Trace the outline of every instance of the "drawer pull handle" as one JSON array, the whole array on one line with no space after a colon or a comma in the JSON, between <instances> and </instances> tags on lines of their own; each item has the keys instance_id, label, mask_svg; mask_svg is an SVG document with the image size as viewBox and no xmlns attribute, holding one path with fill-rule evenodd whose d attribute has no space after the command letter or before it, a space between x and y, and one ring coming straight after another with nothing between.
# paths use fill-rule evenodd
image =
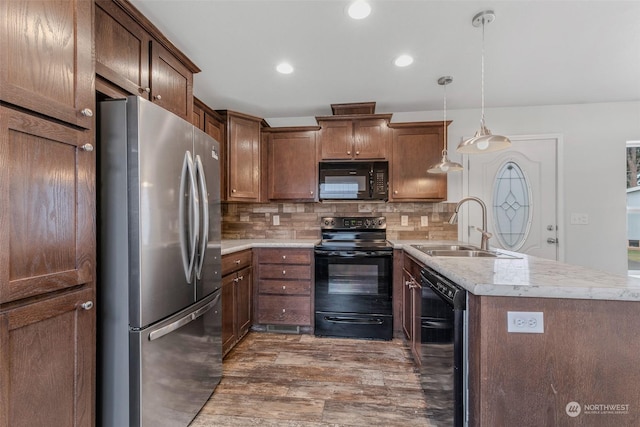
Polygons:
<instances>
[{"instance_id":1,"label":"drawer pull handle","mask_svg":"<svg viewBox=\"0 0 640 427\"><path fill-rule=\"evenodd\" d=\"M239 276L238 277L238 281L239 281L243 280L243 276L241 275Z\"/></svg>"}]
</instances>

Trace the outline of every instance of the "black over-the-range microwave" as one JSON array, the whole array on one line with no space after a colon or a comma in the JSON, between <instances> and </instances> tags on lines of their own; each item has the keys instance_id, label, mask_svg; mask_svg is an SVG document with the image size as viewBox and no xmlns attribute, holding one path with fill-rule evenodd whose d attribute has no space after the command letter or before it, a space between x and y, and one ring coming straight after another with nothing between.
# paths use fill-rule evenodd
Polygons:
<instances>
[{"instance_id":1,"label":"black over-the-range microwave","mask_svg":"<svg viewBox=\"0 0 640 427\"><path fill-rule=\"evenodd\" d=\"M388 201L388 162L319 162L319 200L361 200Z\"/></svg>"}]
</instances>

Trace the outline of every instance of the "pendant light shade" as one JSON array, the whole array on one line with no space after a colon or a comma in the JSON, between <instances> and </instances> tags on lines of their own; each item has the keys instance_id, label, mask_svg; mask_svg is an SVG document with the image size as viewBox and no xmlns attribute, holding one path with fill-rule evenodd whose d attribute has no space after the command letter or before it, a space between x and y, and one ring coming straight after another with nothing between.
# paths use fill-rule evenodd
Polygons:
<instances>
[{"instance_id":1,"label":"pendant light shade","mask_svg":"<svg viewBox=\"0 0 640 427\"><path fill-rule=\"evenodd\" d=\"M452 82L453 78L450 76L443 76L438 79L438 84L444 87L444 104L443 108L444 114L443 125L444 129L443 146L442 157L441 161L429 167L427 171L428 173L439 174L458 171L461 171L463 168L461 164L449 160L447 152L447 140L448 142L447 134L446 111L446 86Z\"/></svg>"},{"instance_id":2,"label":"pendant light shade","mask_svg":"<svg viewBox=\"0 0 640 427\"><path fill-rule=\"evenodd\" d=\"M482 27L481 84L481 125L479 130L475 133L474 137L461 142L456 151L460 153L470 154L496 151L511 147L511 141L505 136L497 135L493 135L489 129L485 126L484 101L484 34L485 26L495 20L495 13L491 10L486 10L475 15L472 20L473 27Z\"/></svg>"}]
</instances>

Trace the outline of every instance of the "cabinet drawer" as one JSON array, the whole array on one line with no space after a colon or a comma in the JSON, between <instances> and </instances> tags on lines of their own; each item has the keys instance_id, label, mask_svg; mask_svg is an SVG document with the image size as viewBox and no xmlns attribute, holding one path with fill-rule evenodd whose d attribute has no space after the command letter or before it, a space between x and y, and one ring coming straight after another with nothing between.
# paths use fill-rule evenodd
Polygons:
<instances>
[{"instance_id":1,"label":"cabinet drawer","mask_svg":"<svg viewBox=\"0 0 640 427\"><path fill-rule=\"evenodd\" d=\"M304 296L287 296L261 295L259 299L258 322L262 324L277 324L300 325L311 325L310 304L310 297Z\"/></svg>"},{"instance_id":2,"label":"cabinet drawer","mask_svg":"<svg viewBox=\"0 0 640 427\"><path fill-rule=\"evenodd\" d=\"M299 265L277 264L259 264L259 277L261 281L265 279L274 279L311 280L311 269L309 265Z\"/></svg>"},{"instance_id":3,"label":"cabinet drawer","mask_svg":"<svg viewBox=\"0 0 640 427\"><path fill-rule=\"evenodd\" d=\"M230 254L222 256L222 276L226 275L234 271L250 266L252 261L252 254L251 250L247 250L239 252Z\"/></svg>"},{"instance_id":4,"label":"cabinet drawer","mask_svg":"<svg viewBox=\"0 0 640 427\"><path fill-rule=\"evenodd\" d=\"M271 264L275 263L284 264L305 264L309 265L311 262L311 251L307 249L287 249L285 250L265 250L261 251L259 261L262 264Z\"/></svg>"},{"instance_id":5,"label":"cabinet drawer","mask_svg":"<svg viewBox=\"0 0 640 427\"><path fill-rule=\"evenodd\" d=\"M311 295L311 282L307 280L261 280L259 283L259 293L264 294L296 295Z\"/></svg>"}]
</instances>

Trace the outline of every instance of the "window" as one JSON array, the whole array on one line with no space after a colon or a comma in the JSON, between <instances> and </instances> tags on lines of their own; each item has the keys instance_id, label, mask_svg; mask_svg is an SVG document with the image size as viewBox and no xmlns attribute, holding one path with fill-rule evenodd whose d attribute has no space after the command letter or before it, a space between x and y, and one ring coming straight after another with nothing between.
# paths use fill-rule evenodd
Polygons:
<instances>
[{"instance_id":1,"label":"window","mask_svg":"<svg viewBox=\"0 0 640 427\"><path fill-rule=\"evenodd\" d=\"M507 161L498 170L494 184L493 199L494 226L496 237L503 247L510 250L518 250L524 243L529 232L532 218L530 205L531 195L529 184L521 168L514 161Z\"/></svg>"}]
</instances>

